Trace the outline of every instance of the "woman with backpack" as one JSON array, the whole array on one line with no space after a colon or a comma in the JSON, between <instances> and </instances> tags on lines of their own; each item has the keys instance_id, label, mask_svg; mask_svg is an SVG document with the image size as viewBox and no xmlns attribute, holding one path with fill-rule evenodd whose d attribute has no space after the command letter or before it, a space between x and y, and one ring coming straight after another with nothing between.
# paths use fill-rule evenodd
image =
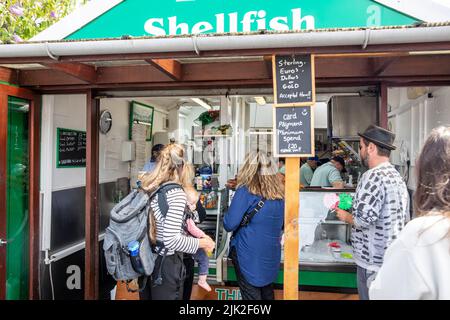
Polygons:
<instances>
[{"instance_id":1,"label":"woman with backpack","mask_svg":"<svg viewBox=\"0 0 450 320\"><path fill-rule=\"evenodd\" d=\"M272 158L260 151L248 154L237 178L237 188L228 212L224 218L224 227L226 231L234 233L230 243L230 256L235 267L238 282L243 300L274 300L273 285L279 270L281 255L281 240L284 218L284 188L277 175L277 166ZM248 224L242 222L246 220Z\"/></svg>"},{"instance_id":2,"label":"woman with backpack","mask_svg":"<svg viewBox=\"0 0 450 320\"><path fill-rule=\"evenodd\" d=\"M210 251L216 244L208 237L198 239L187 235L182 228L186 204L186 195L183 189L183 185L190 184L189 177L191 176L188 165L184 159L184 148L177 144L169 144L162 150L157 163L153 171L140 176L142 188L151 194L163 185L168 187L164 189L166 202L162 204L158 201L158 197L153 197L150 202L150 213L149 218L155 221L150 225L156 227L150 231L150 237L159 255L156 261L154 271L148 284L151 288L151 300L181 300L183 296L183 284L185 276L185 267L183 261L183 253L194 254L200 247ZM171 183L170 188L167 183Z\"/></svg>"}]
</instances>

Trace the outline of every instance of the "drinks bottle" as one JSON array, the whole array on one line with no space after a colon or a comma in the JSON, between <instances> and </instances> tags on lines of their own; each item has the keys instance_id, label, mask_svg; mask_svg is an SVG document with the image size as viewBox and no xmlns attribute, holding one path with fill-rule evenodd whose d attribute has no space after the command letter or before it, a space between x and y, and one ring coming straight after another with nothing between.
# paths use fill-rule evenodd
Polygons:
<instances>
[{"instance_id":1,"label":"drinks bottle","mask_svg":"<svg viewBox=\"0 0 450 320\"><path fill-rule=\"evenodd\" d=\"M131 241L128 245L128 249L130 256L131 261L133 268L137 273L144 274L144 270L139 256L139 242L135 240Z\"/></svg>"}]
</instances>

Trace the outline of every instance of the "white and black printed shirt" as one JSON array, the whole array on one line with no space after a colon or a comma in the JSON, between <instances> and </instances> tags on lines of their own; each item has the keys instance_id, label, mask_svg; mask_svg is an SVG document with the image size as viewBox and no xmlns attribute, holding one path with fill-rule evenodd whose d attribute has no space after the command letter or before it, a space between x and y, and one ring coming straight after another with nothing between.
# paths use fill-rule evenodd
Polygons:
<instances>
[{"instance_id":1,"label":"white and black printed shirt","mask_svg":"<svg viewBox=\"0 0 450 320\"><path fill-rule=\"evenodd\" d=\"M354 223L351 237L354 254L354 258L357 265L365 269L374 271L378 271L383 262L384 254L387 248L397 237L409 219L409 196L406 185L399 173L390 162L385 162L371 169L364 173L357 187L353 207L353 217Z\"/></svg>"},{"instance_id":2,"label":"white and black printed shirt","mask_svg":"<svg viewBox=\"0 0 450 320\"><path fill-rule=\"evenodd\" d=\"M174 188L176 189L169 190L166 195L169 208L165 218L162 215L158 204L157 197L154 197L150 204L154 213L156 224L156 240L160 242L164 243L166 249L168 249L167 255L171 255L177 252L182 252L192 254L198 251L199 240L191 236L187 236L182 227L185 208L186 206L186 196L184 192L181 188Z\"/></svg>"}]
</instances>

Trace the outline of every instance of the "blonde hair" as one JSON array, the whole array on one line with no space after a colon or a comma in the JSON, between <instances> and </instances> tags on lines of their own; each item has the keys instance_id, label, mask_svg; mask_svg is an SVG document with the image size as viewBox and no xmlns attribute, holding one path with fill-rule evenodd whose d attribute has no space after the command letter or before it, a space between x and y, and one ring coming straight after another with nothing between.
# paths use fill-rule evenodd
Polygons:
<instances>
[{"instance_id":1,"label":"blonde hair","mask_svg":"<svg viewBox=\"0 0 450 320\"><path fill-rule=\"evenodd\" d=\"M283 185L277 176L277 166L273 158L266 155L264 152L259 151L247 154L243 165L238 174L237 181L237 187L246 186L250 193L263 197L268 200L284 199L284 187Z\"/></svg>"},{"instance_id":2,"label":"blonde hair","mask_svg":"<svg viewBox=\"0 0 450 320\"><path fill-rule=\"evenodd\" d=\"M184 159L184 150L182 146L178 144L169 144L163 148L160 154L154 170L150 172L143 173L138 178L142 184L142 188L148 192L154 191L157 187L166 182L176 182L183 186L193 183L188 181L193 179L192 166L187 163Z\"/></svg>"},{"instance_id":3,"label":"blonde hair","mask_svg":"<svg viewBox=\"0 0 450 320\"><path fill-rule=\"evenodd\" d=\"M195 204L198 200L200 195L199 194L192 184L187 184L183 186L184 192L186 193L187 201L190 202L195 201Z\"/></svg>"}]
</instances>

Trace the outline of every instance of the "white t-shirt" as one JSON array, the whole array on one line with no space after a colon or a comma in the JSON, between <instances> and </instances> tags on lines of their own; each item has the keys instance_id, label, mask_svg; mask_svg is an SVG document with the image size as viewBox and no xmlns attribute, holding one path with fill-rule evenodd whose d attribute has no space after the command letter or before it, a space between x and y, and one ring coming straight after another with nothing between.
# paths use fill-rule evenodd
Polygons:
<instances>
[{"instance_id":1,"label":"white t-shirt","mask_svg":"<svg viewBox=\"0 0 450 320\"><path fill-rule=\"evenodd\" d=\"M408 223L399 236L386 251L383 264L369 290L370 299L377 300L445 300L450 299L450 238L449 234L450 228L450 220L442 215L435 214L417 218Z\"/></svg>"}]
</instances>

